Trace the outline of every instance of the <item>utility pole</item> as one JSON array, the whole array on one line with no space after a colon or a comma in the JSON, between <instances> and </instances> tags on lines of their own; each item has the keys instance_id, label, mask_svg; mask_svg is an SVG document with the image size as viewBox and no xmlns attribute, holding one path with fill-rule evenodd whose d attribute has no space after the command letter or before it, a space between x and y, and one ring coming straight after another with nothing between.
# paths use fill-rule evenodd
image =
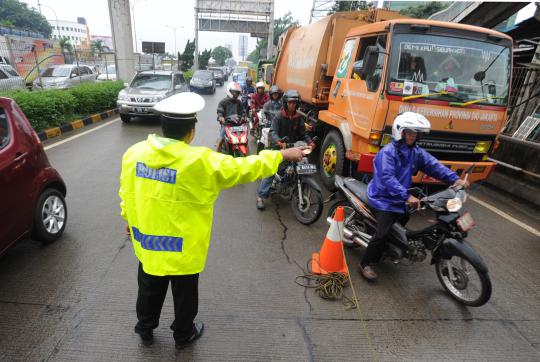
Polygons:
<instances>
[{"instance_id":1,"label":"utility pole","mask_svg":"<svg viewBox=\"0 0 540 362\"><path fill-rule=\"evenodd\" d=\"M274 24L274 0L270 0L270 11L269 28L268 33L267 50L267 54L266 58L271 60L273 49L273 42L274 36L273 32Z\"/></svg>"},{"instance_id":2,"label":"utility pole","mask_svg":"<svg viewBox=\"0 0 540 362\"><path fill-rule=\"evenodd\" d=\"M108 0L111 30L114 46L116 53L116 65L118 78L126 82L130 80L135 73L135 64L133 50L133 43L129 0Z\"/></svg>"},{"instance_id":3,"label":"utility pole","mask_svg":"<svg viewBox=\"0 0 540 362\"><path fill-rule=\"evenodd\" d=\"M198 70L199 66L198 61L198 9L199 8L195 7L195 43L194 62L194 70Z\"/></svg>"}]
</instances>

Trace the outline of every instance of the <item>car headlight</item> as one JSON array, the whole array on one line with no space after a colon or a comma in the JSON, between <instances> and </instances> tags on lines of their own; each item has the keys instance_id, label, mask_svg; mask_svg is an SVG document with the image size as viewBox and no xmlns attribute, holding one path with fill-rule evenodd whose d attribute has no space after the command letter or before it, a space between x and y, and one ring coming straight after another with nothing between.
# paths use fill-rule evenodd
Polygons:
<instances>
[{"instance_id":1,"label":"car headlight","mask_svg":"<svg viewBox=\"0 0 540 362\"><path fill-rule=\"evenodd\" d=\"M461 199L459 198L448 199L446 207L449 212L458 212L462 207L463 203Z\"/></svg>"},{"instance_id":2,"label":"car headlight","mask_svg":"<svg viewBox=\"0 0 540 362\"><path fill-rule=\"evenodd\" d=\"M128 96L126 95L119 95L118 98L119 101L126 101L128 100Z\"/></svg>"},{"instance_id":3,"label":"car headlight","mask_svg":"<svg viewBox=\"0 0 540 362\"><path fill-rule=\"evenodd\" d=\"M162 96L154 96L152 99L153 102L158 102L164 99L166 97Z\"/></svg>"}]
</instances>

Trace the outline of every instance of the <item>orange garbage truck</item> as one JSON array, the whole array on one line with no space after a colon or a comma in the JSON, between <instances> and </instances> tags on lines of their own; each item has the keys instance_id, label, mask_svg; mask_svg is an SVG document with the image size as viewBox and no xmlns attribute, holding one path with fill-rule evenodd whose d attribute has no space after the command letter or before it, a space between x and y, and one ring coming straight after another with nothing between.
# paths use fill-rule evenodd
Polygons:
<instances>
[{"instance_id":1,"label":"orange garbage truck","mask_svg":"<svg viewBox=\"0 0 540 362\"><path fill-rule=\"evenodd\" d=\"M476 181L488 178L496 164L488 161L487 154L497 143L497 136L505 122L511 82L512 52L512 39L505 34L485 28L453 23L405 18L395 12L379 9L365 11L337 13L305 26L290 29L280 39L273 80L282 90L297 89L302 97L301 112L313 126L313 131L322 141L318 157L320 175L326 187L333 190L335 173L359 177L373 173L373 159L380 148L391 141L391 128L393 120L399 113L410 111L421 113L429 119L432 125L431 134L422 137L419 143L448 167L461 173L475 163L469 180ZM414 183L437 183L438 181L420 173L414 176Z\"/></svg>"}]
</instances>

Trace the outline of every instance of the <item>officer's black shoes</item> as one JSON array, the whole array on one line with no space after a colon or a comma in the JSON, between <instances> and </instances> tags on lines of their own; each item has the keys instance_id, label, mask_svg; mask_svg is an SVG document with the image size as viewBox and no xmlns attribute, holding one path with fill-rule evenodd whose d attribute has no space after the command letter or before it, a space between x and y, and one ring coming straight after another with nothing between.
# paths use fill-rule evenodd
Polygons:
<instances>
[{"instance_id":1,"label":"officer's black shoes","mask_svg":"<svg viewBox=\"0 0 540 362\"><path fill-rule=\"evenodd\" d=\"M259 197L258 196L256 203L256 205L257 209L262 210L266 209L265 208L265 203L263 199Z\"/></svg>"},{"instance_id":2,"label":"officer's black shoes","mask_svg":"<svg viewBox=\"0 0 540 362\"><path fill-rule=\"evenodd\" d=\"M153 333L152 331L148 332L141 333L136 331L137 335L138 333L141 339L141 343L145 346L149 346L153 344L154 342Z\"/></svg>"},{"instance_id":3,"label":"officer's black shoes","mask_svg":"<svg viewBox=\"0 0 540 362\"><path fill-rule=\"evenodd\" d=\"M193 331L191 336L185 340L183 341L176 341L176 347L177 349L181 349L197 340L199 338L200 338L203 333L204 329L204 324L201 322L195 322L193 325Z\"/></svg>"}]
</instances>

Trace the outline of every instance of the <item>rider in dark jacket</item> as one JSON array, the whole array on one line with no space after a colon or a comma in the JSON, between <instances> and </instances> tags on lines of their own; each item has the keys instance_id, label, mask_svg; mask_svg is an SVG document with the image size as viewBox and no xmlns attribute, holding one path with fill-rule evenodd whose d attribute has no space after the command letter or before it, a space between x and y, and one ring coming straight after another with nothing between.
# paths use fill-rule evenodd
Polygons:
<instances>
[{"instance_id":1,"label":"rider in dark jacket","mask_svg":"<svg viewBox=\"0 0 540 362\"><path fill-rule=\"evenodd\" d=\"M241 119L246 119L246 113L244 108L239 97L241 92L241 88L239 84L235 82L230 82L227 87L227 97L221 100L218 105L217 110L218 121L221 126L220 132L220 136L216 146L216 151L221 152L223 141L225 137L225 120L229 117L233 115L237 115Z\"/></svg>"},{"instance_id":2,"label":"rider in dark jacket","mask_svg":"<svg viewBox=\"0 0 540 362\"><path fill-rule=\"evenodd\" d=\"M298 141L304 141L314 149L315 145L308 134L306 133L304 121L300 114L296 111L300 102L300 96L297 90L288 90L282 97L284 108L278 116L273 120L270 132L270 136L272 143L280 148L285 149L288 143L294 143ZM262 180L258 191L258 195L256 205L259 210L263 210L265 207L264 199L268 198L273 180L274 176Z\"/></svg>"},{"instance_id":3,"label":"rider in dark jacket","mask_svg":"<svg viewBox=\"0 0 540 362\"><path fill-rule=\"evenodd\" d=\"M272 85L269 90L270 98L264 105L263 108L263 112L266 118L268 123L271 124L273 120L280 114L282 109L283 109L283 105L281 99L280 88L276 85Z\"/></svg>"}]
</instances>

